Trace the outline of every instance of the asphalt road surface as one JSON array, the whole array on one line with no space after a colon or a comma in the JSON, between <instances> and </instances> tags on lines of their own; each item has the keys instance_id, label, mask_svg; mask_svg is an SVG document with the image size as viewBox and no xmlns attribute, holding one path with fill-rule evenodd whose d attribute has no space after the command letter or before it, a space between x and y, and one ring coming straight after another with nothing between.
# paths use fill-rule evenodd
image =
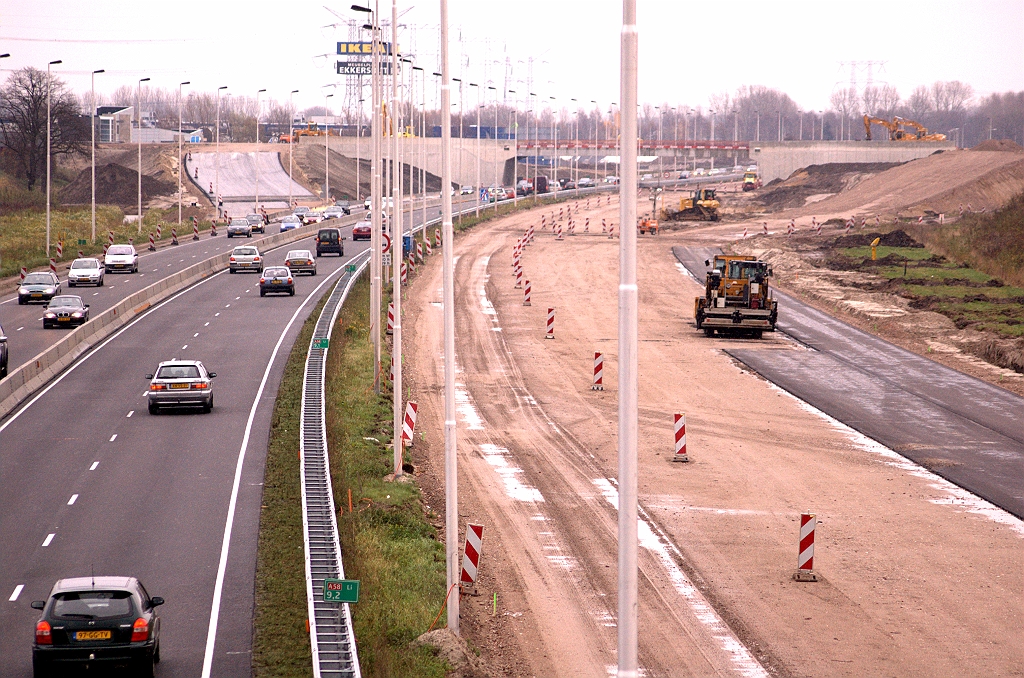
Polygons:
<instances>
[{"instance_id":1,"label":"asphalt road surface","mask_svg":"<svg viewBox=\"0 0 1024 678\"><path fill-rule=\"evenodd\" d=\"M778 291L773 292L779 300L779 328L808 350L726 349L727 353L771 381L820 410L939 475L1020 518L1024 518L1024 400L1006 390L951 369L857 329ZM673 254L691 274L701 276L706 269L703 262L720 250L676 247Z\"/></svg>"}]
</instances>

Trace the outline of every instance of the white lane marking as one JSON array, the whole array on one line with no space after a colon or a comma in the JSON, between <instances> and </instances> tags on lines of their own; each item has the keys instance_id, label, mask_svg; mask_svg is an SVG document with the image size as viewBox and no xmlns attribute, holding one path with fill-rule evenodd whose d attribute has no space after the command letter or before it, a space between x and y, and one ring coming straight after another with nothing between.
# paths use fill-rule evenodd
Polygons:
<instances>
[{"instance_id":1,"label":"white lane marking","mask_svg":"<svg viewBox=\"0 0 1024 678\"><path fill-rule=\"evenodd\" d=\"M188 345L189 344L186 344L182 346L181 350L183 350L187 349Z\"/></svg>"},{"instance_id":2,"label":"white lane marking","mask_svg":"<svg viewBox=\"0 0 1024 678\"><path fill-rule=\"evenodd\" d=\"M52 541L55 536L55 533L49 533L42 543L42 547L48 547Z\"/></svg>"},{"instance_id":3,"label":"white lane marking","mask_svg":"<svg viewBox=\"0 0 1024 678\"><path fill-rule=\"evenodd\" d=\"M230 304L228 304L224 307L227 308L231 307L230 306Z\"/></svg>"},{"instance_id":4,"label":"white lane marking","mask_svg":"<svg viewBox=\"0 0 1024 678\"><path fill-rule=\"evenodd\" d=\"M24 584L18 584L9 598L9 602L15 602L24 588Z\"/></svg>"},{"instance_id":5,"label":"white lane marking","mask_svg":"<svg viewBox=\"0 0 1024 678\"><path fill-rule=\"evenodd\" d=\"M148 391L144 391L142 394L142 397L147 397L148 395Z\"/></svg>"},{"instance_id":6,"label":"white lane marking","mask_svg":"<svg viewBox=\"0 0 1024 678\"><path fill-rule=\"evenodd\" d=\"M127 417L128 418L132 417L134 413L134 410L128 412Z\"/></svg>"},{"instance_id":7,"label":"white lane marking","mask_svg":"<svg viewBox=\"0 0 1024 678\"><path fill-rule=\"evenodd\" d=\"M153 272L157 272L159 270L157 269L153 269Z\"/></svg>"},{"instance_id":8,"label":"white lane marking","mask_svg":"<svg viewBox=\"0 0 1024 678\"><path fill-rule=\"evenodd\" d=\"M117 434L113 434L109 440L109 442L113 442L116 440L117 436Z\"/></svg>"},{"instance_id":9,"label":"white lane marking","mask_svg":"<svg viewBox=\"0 0 1024 678\"><path fill-rule=\"evenodd\" d=\"M199 333L198 332L193 334L194 338L199 336Z\"/></svg>"},{"instance_id":10,"label":"white lane marking","mask_svg":"<svg viewBox=\"0 0 1024 678\"><path fill-rule=\"evenodd\" d=\"M208 322L207 321L204 325L204 327L209 326L210 323Z\"/></svg>"},{"instance_id":11,"label":"white lane marking","mask_svg":"<svg viewBox=\"0 0 1024 678\"><path fill-rule=\"evenodd\" d=\"M77 500L79 496L79 494L73 494L70 498L67 503L68 506L74 505Z\"/></svg>"},{"instance_id":12,"label":"white lane marking","mask_svg":"<svg viewBox=\"0 0 1024 678\"><path fill-rule=\"evenodd\" d=\"M237 295L236 300L240 300L240 296L238 296Z\"/></svg>"},{"instance_id":13,"label":"white lane marking","mask_svg":"<svg viewBox=\"0 0 1024 678\"><path fill-rule=\"evenodd\" d=\"M343 271L345 267L339 267L303 299L282 331L269 359L256 395L251 406L238 456L223 537L219 564L215 583L210 621L207 638L201 678L210 678L211 674L220 608L234 518L243 467L251 431L260 401L276 357L287 334L307 302L316 297L318 291L337 274Z\"/></svg>"},{"instance_id":14,"label":"white lane marking","mask_svg":"<svg viewBox=\"0 0 1024 678\"><path fill-rule=\"evenodd\" d=\"M99 293L98 292L94 292L93 295L94 296L98 296Z\"/></svg>"},{"instance_id":15,"label":"white lane marking","mask_svg":"<svg viewBox=\"0 0 1024 678\"><path fill-rule=\"evenodd\" d=\"M221 312L217 312L216 314L215 312L215 317L219 317L220 313Z\"/></svg>"},{"instance_id":16,"label":"white lane marking","mask_svg":"<svg viewBox=\"0 0 1024 678\"><path fill-rule=\"evenodd\" d=\"M96 470L100 462L98 461L94 461L88 470L92 471Z\"/></svg>"},{"instance_id":17,"label":"white lane marking","mask_svg":"<svg viewBox=\"0 0 1024 678\"><path fill-rule=\"evenodd\" d=\"M24 328L24 326L20 327L19 327L15 330L18 331L22 331Z\"/></svg>"}]
</instances>

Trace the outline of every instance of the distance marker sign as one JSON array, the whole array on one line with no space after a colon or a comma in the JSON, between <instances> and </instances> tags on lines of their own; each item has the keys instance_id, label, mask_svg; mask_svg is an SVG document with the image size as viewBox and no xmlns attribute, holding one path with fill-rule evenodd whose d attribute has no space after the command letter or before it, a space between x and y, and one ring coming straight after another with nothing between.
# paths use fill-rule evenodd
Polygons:
<instances>
[{"instance_id":1,"label":"distance marker sign","mask_svg":"<svg viewBox=\"0 0 1024 678\"><path fill-rule=\"evenodd\" d=\"M327 602L358 603L359 596L360 580L325 579L323 589L323 600Z\"/></svg>"}]
</instances>

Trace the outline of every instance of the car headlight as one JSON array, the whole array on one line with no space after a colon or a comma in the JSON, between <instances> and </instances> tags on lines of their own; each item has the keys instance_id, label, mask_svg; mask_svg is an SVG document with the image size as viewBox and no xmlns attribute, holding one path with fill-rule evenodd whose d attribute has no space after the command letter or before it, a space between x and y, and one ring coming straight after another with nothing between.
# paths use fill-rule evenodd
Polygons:
<instances>
[{"instance_id":1,"label":"car headlight","mask_svg":"<svg viewBox=\"0 0 1024 678\"><path fill-rule=\"evenodd\" d=\"M81 312L73 312L71 316L75 318L79 318L83 317L83 313Z\"/></svg>"},{"instance_id":2,"label":"car headlight","mask_svg":"<svg viewBox=\"0 0 1024 678\"><path fill-rule=\"evenodd\" d=\"M55 318L56 316L56 314L52 312L48 312L44 313L44 315L45 318Z\"/></svg>"},{"instance_id":3,"label":"car headlight","mask_svg":"<svg viewBox=\"0 0 1024 678\"><path fill-rule=\"evenodd\" d=\"M53 287L48 287L43 290L43 292L47 294L51 294L55 293L55 288Z\"/></svg>"}]
</instances>

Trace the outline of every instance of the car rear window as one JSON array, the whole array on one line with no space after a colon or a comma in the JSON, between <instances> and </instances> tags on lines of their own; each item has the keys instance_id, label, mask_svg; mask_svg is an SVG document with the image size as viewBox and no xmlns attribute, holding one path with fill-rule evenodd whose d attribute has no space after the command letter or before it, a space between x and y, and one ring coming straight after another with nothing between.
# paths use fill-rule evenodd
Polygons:
<instances>
[{"instance_id":1,"label":"car rear window","mask_svg":"<svg viewBox=\"0 0 1024 678\"><path fill-rule=\"evenodd\" d=\"M288 277L289 273L289 269L285 268L268 268L264 273L264 278L281 277Z\"/></svg>"},{"instance_id":2,"label":"car rear window","mask_svg":"<svg viewBox=\"0 0 1024 678\"><path fill-rule=\"evenodd\" d=\"M287 260L298 259L307 259L311 258L311 254L309 251L301 250L296 250L292 251L289 251L286 257Z\"/></svg>"},{"instance_id":3,"label":"car rear window","mask_svg":"<svg viewBox=\"0 0 1024 678\"><path fill-rule=\"evenodd\" d=\"M78 307L82 304L78 297L70 296L57 296L50 301L48 305L49 308L62 307Z\"/></svg>"},{"instance_id":4,"label":"car rear window","mask_svg":"<svg viewBox=\"0 0 1024 678\"><path fill-rule=\"evenodd\" d=\"M160 379L189 379L200 378L198 367L191 365L171 365L161 367L157 373L156 377Z\"/></svg>"},{"instance_id":5,"label":"car rear window","mask_svg":"<svg viewBox=\"0 0 1024 678\"><path fill-rule=\"evenodd\" d=\"M319 231L318 238L322 241L327 241L334 242L338 240L338 231L334 229L328 229Z\"/></svg>"},{"instance_id":6,"label":"car rear window","mask_svg":"<svg viewBox=\"0 0 1024 678\"><path fill-rule=\"evenodd\" d=\"M234 249L233 254L237 256L254 256L257 254L257 250L252 247L240 247Z\"/></svg>"},{"instance_id":7,"label":"car rear window","mask_svg":"<svg viewBox=\"0 0 1024 678\"><path fill-rule=\"evenodd\" d=\"M131 593L124 591L83 591L59 593L55 596L52 611L53 616L57 618L74 619L108 619L127 616L132 614Z\"/></svg>"}]
</instances>

